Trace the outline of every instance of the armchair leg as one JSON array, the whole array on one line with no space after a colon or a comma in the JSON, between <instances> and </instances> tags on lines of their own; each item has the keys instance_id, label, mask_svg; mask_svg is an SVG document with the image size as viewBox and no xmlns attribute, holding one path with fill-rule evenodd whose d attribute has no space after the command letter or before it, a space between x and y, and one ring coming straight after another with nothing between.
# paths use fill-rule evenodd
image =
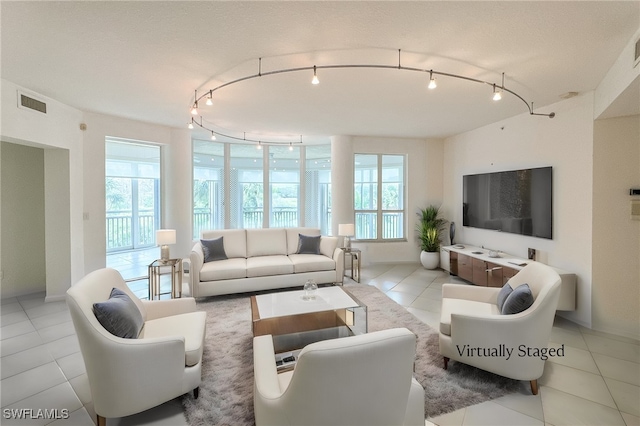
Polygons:
<instances>
[{"instance_id":1,"label":"armchair leg","mask_svg":"<svg viewBox=\"0 0 640 426\"><path fill-rule=\"evenodd\" d=\"M97 426L106 426L106 418L99 415L96 415L97 419Z\"/></svg>"},{"instance_id":2,"label":"armchair leg","mask_svg":"<svg viewBox=\"0 0 640 426\"><path fill-rule=\"evenodd\" d=\"M531 380L530 383L531 390L533 395L537 395L538 393L538 385L537 380Z\"/></svg>"},{"instance_id":3,"label":"armchair leg","mask_svg":"<svg viewBox=\"0 0 640 426\"><path fill-rule=\"evenodd\" d=\"M199 387L196 387L193 391L194 399L198 399L199 395Z\"/></svg>"},{"instance_id":4,"label":"armchair leg","mask_svg":"<svg viewBox=\"0 0 640 426\"><path fill-rule=\"evenodd\" d=\"M443 357L444 365L444 369L447 370L448 366L449 358L447 357Z\"/></svg>"}]
</instances>

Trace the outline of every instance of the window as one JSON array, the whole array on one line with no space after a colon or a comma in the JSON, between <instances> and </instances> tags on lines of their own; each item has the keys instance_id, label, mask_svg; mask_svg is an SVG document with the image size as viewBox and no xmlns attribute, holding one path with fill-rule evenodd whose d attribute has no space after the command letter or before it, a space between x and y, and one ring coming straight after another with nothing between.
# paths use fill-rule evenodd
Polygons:
<instances>
[{"instance_id":1,"label":"window","mask_svg":"<svg viewBox=\"0 0 640 426\"><path fill-rule=\"evenodd\" d=\"M193 139L193 238L198 238L203 230L274 227L292 227L303 226L320 228L323 235L330 235L331 217L330 195L331 153L330 145L292 146L263 145L259 150L255 145L215 142Z\"/></svg>"},{"instance_id":2,"label":"window","mask_svg":"<svg viewBox=\"0 0 640 426\"><path fill-rule=\"evenodd\" d=\"M277 228L290 227L296 227L299 225L300 197L300 147L294 147L290 150L285 146L272 146L268 148L269 152L269 168L270 172L269 177L270 215L269 226Z\"/></svg>"},{"instance_id":3,"label":"window","mask_svg":"<svg viewBox=\"0 0 640 426\"><path fill-rule=\"evenodd\" d=\"M203 230L224 228L223 189L224 167L224 144L200 141L194 141L193 152L193 239L199 238Z\"/></svg>"},{"instance_id":4,"label":"window","mask_svg":"<svg viewBox=\"0 0 640 426\"><path fill-rule=\"evenodd\" d=\"M361 240L396 240L405 238L404 212L405 208L404 185L405 155L370 154L354 154L354 186L355 238Z\"/></svg>"},{"instance_id":5,"label":"window","mask_svg":"<svg viewBox=\"0 0 640 426\"><path fill-rule=\"evenodd\" d=\"M306 161L304 178L305 198L304 206L305 212L305 226L320 228L322 235L331 235L331 149L330 145L312 145L306 147L305 152Z\"/></svg>"},{"instance_id":6,"label":"window","mask_svg":"<svg viewBox=\"0 0 640 426\"><path fill-rule=\"evenodd\" d=\"M160 147L144 143L107 138L105 146L106 152L105 177L106 227L107 252L120 251L155 246L155 231L160 227Z\"/></svg>"},{"instance_id":7,"label":"window","mask_svg":"<svg viewBox=\"0 0 640 426\"><path fill-rule=\"evenodd\" d=\"M247 145L231 144L230 149L230 228L238 229L245 228L262 228L264 224L264 192L263 155L264 149L259 150L254 146Z\"/></svg>"}]
</instances>

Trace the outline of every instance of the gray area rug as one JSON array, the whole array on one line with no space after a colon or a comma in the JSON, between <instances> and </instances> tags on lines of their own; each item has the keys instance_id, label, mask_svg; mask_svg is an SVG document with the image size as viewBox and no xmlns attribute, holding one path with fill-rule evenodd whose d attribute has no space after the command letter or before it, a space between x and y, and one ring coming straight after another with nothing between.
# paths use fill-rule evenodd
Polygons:
<instances>
[{"instance_id":1,"label":"gray area rug","mask_svg":"<svg viewBox=\"0 0 640 426\"><path fill-rule=\"evenodd\" d=\"M202 380L199 399L194 400L191 393L184 396L182 401L188 423L193 426L216 425L254 425L253 402L253 360L250 303L248 294L199 299L198 308L207 312L207 334L204 352ZM368 306L368 328L370 332L397 327L406 327L417 335L417 354L415 368L415 376L425 389L425 417L433 417L521 390L524 383L492 374L458 362L450 362L448 371L442 369L442 359L438 349L438 333L374 287L360 284L347 284L346 289Z\"/></svg>"}]
</instances>

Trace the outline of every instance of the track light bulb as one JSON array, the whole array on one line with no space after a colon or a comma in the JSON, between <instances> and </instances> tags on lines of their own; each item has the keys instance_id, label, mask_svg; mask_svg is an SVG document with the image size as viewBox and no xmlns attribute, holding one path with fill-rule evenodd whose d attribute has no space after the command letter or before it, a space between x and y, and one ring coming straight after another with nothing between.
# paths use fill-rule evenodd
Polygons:
<instances>
[{"instance_id":1,"label":"track light bulb","mask_svg":"<svg viewBox=\"0 0 640 426\"><path fill-rule=\"evenodd\" d=\"M316 66L314 66L314 74L312 80L312 84L316 85L319 84L319 80L317 76Z\"/></svg>"},{"instance_id":2,"label":"track light bulb","mask_svg":"<svg viewBox=\"0 0 640 426\"><path fill-rule=\"evenodd\" d=\"M262 149L262 146L260 141L257 146L257 149L260 150Z\"/></svg>"},{"instance_id":3,"label":"track light bulb","mask_svg":"<svg viewBox=\"0 0 640 426\"><path fill-rule=\"evenodd\" d=\"M493 99L494 101L498 101L502 99L501 90L499 89L496 90L496 87L494 83L493 88Z\"/></svg>"},{"instance_id":4,"label":"track light bulb","mask_svg":"<svg viewBox=\"0 0 640 426\"><path fill-rule=\"evenodd\" d=\"M293 151L293 147L291 143L290 143L289 147L289 151Z\"/></svg>"},{"instance_id":5,"label":"track light bulb","mask_svg":"<svg viewBox=\"0 0 640 426\"><path fill-rule=\"evenodd\" d=\"M217 139L213 131L212 130L211 136L211 140L215 140Z\"/></svg>"},{"instance_id":6,"label":"track light bulb","mask_svg":"<svg viewBox=\"0 0 640 426\"><path fill-rule=\"evenodd\" d=\"M197 103L196 105L195 103L191 110L191 114L194 115L198 115Z\"/></svg>"},{"instance_id":7,"label":"track light bulb","mask_svg":"<svg viewBox=\"0 0 640 426\"><path fill-rule=\"evenodd\" d=\"M208 106L212 106L213 104L212 98L210 97L208 97L206 101L206 105Z\"/></svg>"},{"instance_id":8,"label":"track light bulb","mask_svg":"<svg viewBox=\"0 0 640 426\"><path fill-rule=\"evenodd\" d=\"M190 122L188 125L188 129L194 129L193 122Z\"/></svg>"},{"instance_id":9,"label":"track light bulb","mask_svg":"<svg viewBox=\"0 0 640 426\"><path fill-rule=\"evenodd\" d=\"M428 89L435 89L437 86L436 80L433 76L433 72L432 69L429 73L429 80Z\"/></svg>"}]
</instances>

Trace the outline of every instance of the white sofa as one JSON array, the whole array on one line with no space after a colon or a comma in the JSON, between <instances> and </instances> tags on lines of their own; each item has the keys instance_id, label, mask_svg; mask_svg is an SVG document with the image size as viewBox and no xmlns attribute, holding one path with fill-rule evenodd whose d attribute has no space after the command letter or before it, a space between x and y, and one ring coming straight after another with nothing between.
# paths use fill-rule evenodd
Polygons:
<instances>
[{"instance_id":1,"label":"white sofa","mask_svg":"<svg viewBox=\"0 0 640 426\"><path fill-rule=\"evenodd\" d=\"M274 360L274 348L271 334L254 337L254 408L256 425L299 425L364 425L368 426L406 425L425 426L425 402L424 389L413 377L416 346L416 336L404 327L354 336L317 342L306 346L300 353L294 370L278 374Z\"/></svg>"},{"instance_id":2,"label":"white sofa","mask_svg":"<svg viewBox=\"0 0 640 426\"><path fill-rule=\"evenodd\" d=\"M313 279L317 284L328 283L342 283L344 272L344 253L338 246L338 237L322 236L320 240L320 254L297 254L299 235L320 236L320 230L313 228L267 228L265 229L231 229L202 231L201 239L215 239L223 236L224 249L227 259L208 262L203 262L205 258L200 240L195 244L190 255L189 285L192 297L202 297L281 288L302 286L309 279Z\"/></svg>"}]
</instances>

